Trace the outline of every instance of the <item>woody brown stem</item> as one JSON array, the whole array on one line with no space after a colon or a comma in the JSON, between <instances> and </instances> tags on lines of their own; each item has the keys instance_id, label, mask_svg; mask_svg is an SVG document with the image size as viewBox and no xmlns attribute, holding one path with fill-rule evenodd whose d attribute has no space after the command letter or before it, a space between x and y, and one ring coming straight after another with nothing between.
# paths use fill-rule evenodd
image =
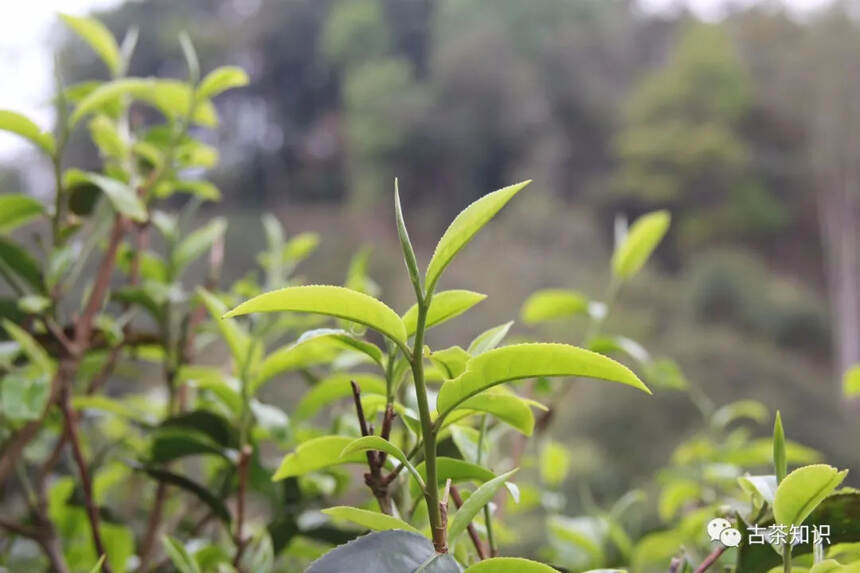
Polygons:
<instances>
[{"instance_id":1,"label":"woody brown stem","mask_svg":"<svg viewBox=\"0 0 860 573\"><path fill-rule=\"evenodd\" d=\"M364 475L364 481L378 502L381 512L393 516L393 506L388 486L390 482L382 474L381 469L385 461L385 456L384 452L367 451L366 455L369 469ZM363 436L373 435L373 425L368 425L361 401L360 386L352 379L350 383L360 429ZM386 420L383 424L383 435L386 431ZM388 419L388 433L392 422Z\"/></svg>"}]
</instances>

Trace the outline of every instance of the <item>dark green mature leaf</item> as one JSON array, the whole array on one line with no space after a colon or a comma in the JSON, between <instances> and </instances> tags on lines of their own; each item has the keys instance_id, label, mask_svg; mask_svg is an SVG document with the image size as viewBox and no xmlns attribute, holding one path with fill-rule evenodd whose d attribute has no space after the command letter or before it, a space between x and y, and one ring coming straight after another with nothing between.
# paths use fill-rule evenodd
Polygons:
<instances>
[{"instance_id":1,"label":"dark green mature leaf","mask_svg":"<svg viewBox=\"0 0 860 573\"><path fill-rule=\"evenodd\" d=\"M464 532L474 517L484 506L492 500L495 495L497 490L502 487L509 478L519 470L515 469L498 476L484 483L475 490L465 501L455 514L448 527L448 531L449 539L453 541L462 533Z\"/></svg>"},{"instance_id":2,"label":"dark green mature leaf","mask_svg":"<svg viewBox=\"0 0 860 573\"><path fill-rule=\"evenodd\" d=\"M341 456L343 449L355 440L349 437L333 435L310 439L302 443L292 452L283 459L272 479L277 481L288 477L301 475L336 465L347 463L367 463L366 455L360 452L345 456Z\"/></svg>"},{"instance_id":3,"label":"dark green mature leaf","mask_svg":"<svg viewBox=\"0 0 860 573\"><path fill-rule=\"evenodd\" d=\"M250 82L246 72L241 68L233 66L224 66L215 69L205 76L198 87L197 92L197 98L209 99L227 90L244 86Z\"/></svg>"},{"instance_id":4,"label":"dark green mature leaf","mask_svg":"<svg viewBox=\"0 0 860 573\"><path fill-rule=\"evenodd\" d=\"M169 417L161 423L160 428L183 428L204 433L216 443L224 447L235 447L238 443L236 430L226 418L219 414L208 410L194 410Z\"/></svg>"},{"instance_id":5,"label":"dark green mature leaf","mask_svg":"<svg viewBox=\"0 0 860 573\"><path fill-rule=\"evenodd\" d=\"M534 292L523 304L520 315L524 323L531 325L551 320L561 319L576 315L587 314L589 302L588 298L577 291L566 289L544 289Z\"/></svg>"},{"instance_id":6,"label":"dark green mature leaf","mask_svg":"<svg viewBox=\"0 0 860 573\"><path fill-rule=\"evenodd\" d=\"M400 317L389 307L380 301L368 295L343 287L327 285L311 285L307 286L288 287L262 294L243 303L227 313L224 317L231 317L258 312L282 312L287 311L322 314L352 321L373 328L397 342L402 344L406 342L406 329Z\"/></svg>"},{"instance_id":7,"label":"dark green mature leaf","mask_svg":"<svg viewBox=\"0 0 860 573\"><path fill-rule=\"evenodd\" d=\"M584 349L562 344L518 344L495 349L473 358L467 364L466 371L458 377L443 384L437 399L437 409L443 417L461 402L495 385L514 380L542 376L578 376L595 378L627 384L651 394L649 390L634 373L620 363L601 355Z\"/></svg>"},{"instance_id":8,"label":"dark green mature leaf","mask_svg":"<svg viewBox=\"0 0 860 573\"><path fill-rule=\"evenodd\" d=\"M434 294L426 316L425 330L458 316L485 299L487 295L467 290L448 290ZM409 336L414 335L417 327L418 306L416 302L403 316L402 319Z\"/></svg>"},{"instance_id":9,"label":"dark green mature leaf","mask_svg":"<svg viewBox=\"0 0 860 573\"><path fill-rule=\"evenodd\" d=\"M40 201L27 195L22 194L10 193L11 194L0 195L0 233L7 233L22 225L26 224L44 214L44 207Z\"/></svg>"},{"instance_id":10,"label":"dark green mature leaf","mask_svg":"<svg viewBox=\"0 0 860 573\"><path fill-rule=\"evenodd\" d=\"M526 559L510 557L497 557L478 562L466 569L465 573L556 573L556 569L544 564Z\"/></svg>"},{"instance_id":11,"label":"dark green mature leaf","mask_svg":"<svg viewBox=\"0 0 860 573\"><path fill-rule=\"evenodd\" d=\"M122 63L119 47L113 35L101 22L92 18L78 17L66 14L59 14L61 20L88 44L99 56L105 64L112 75L117 75L120 70Z\"/></svg>"},{"instance_id":12,"label":"dark green mature leaf","mask_svg":"<svg viewBox=\"0 0 860 573\"><path fill-rule=\"evenodd\" d=\"M431 542L425 537L412 532L402 531L380 531L363 536L330 551L306 568L305 573L331 573L351 571L364 571L376 573L414 573L420 569L422 573L461 573L462 569L451 555L436 555ZM432 559L431 563L425 564Z\"/></svg>"},{"instance_id":13,"label":"dark green mature leaf","mask_svg":"<svg viewBox=\"0 0 860 573\"><path fill-rule=\"evenodd\" d=\"M404 521L396 517L384 514L377 511L371 511L349 506L338 506L324 509L323 508L322 513L336 519L349 521L370 530L377 531L399 530L410 531L420 535L420 531Z\"/></svg>"},{"instance_id":14,"label":"dark green mature leaf","mask_svg":"<svg viewBox=\"0 0 860 573\"><path fill-rule=\"evenodd\" d=\"M0 236L0 265L4 266L10 271L22 279L37 292L43 291L43 278L39 263L29 252L15 242L8 238Z\"/></svg>"},{"instance_id":15,"label":"dark green mature leaf","mask_svg":"<svg viewBox=\"0 0 860 573\"><path fill-rule=\"evenodd\" d=\"M149 461L156 463L166 463L183 457L199 455L215 455L228 458L226 449L203 432L187 428L173 428L168 427L157 430L152 434L149 457Z\"/></svg>"},{"instance_id":16,"label":"dark green mature leaf","mask_svg":"<svg viewBox=\"0 0 860 573\"><path fill-rule=\"evenodd\" d=\"M183 476L164 469L149 466L145 466L140 469L158 481L164 482L178 487L194 495L204 503L212 510L213 514L226 523L231 523L231 516L223 500L198 483Z\"/></svg>"},{"instance_id":17,"label":"dark green mature leaf","mask_svg":"<svg viewBox=\"0 0 860 573\"><path fill-rule=\"evenodd\" d=\"M615 276L624 279L628 279L635 275L644 265L666 233L670 224L670 214L666 211L656 211L640 217L632 226L623 242L616 248L612 258L612 268Z\"/></svg>"},{"instance_id":18,"label":"dark green mature leaf","mask_svg":"<svg viewBox=\"0 0 860 573\"><path fill-rule=\"evenodd\" d=\"M44 132L33 122L25 116L15 112L4 110L0 110L0 131L7 131L23 137L36 145L49 155L53 155L55 148L54 137Z\"/></svg>"},{"instance_id":19,"label":"dark green mature leaf","mask_svg":"<svg viewBox=\"0 0 860 573\"><path fill-rule=\"evenodd\" d=\"M799 468L790 473L780 482L774 497L773 508L774 517L777 523L788 525L801 525L809 514L843 481L848 472L847 470L839 471L834 467L823 464L816 464Z\"/></svg>"},{"instance_id":20,"label":"dark green mature leaf","mask_svg":"<svg viewBox=\"0 0 860 573\"><path fill-rule=\"evenodd\" d=\"M825 525L830 527L829 544L852 543L860 542L860 493L852 491L841 493L835 493L824 499L812 513L805 519L804 524L810 527ZM782 559L769 545L744 543L739 547L736 573L759 573L780 565ZM794 545L791 553L796 556L808 554L813 550L812 537L810 534L810 543ZM749 532L746 524L741 520L738 524L743 539L748 538ZM767 528L774 524L771 520L765 523L756 524L760 527Z\"/></svg>"},{"instance_id":21,"label":"dark green mature leaf","mask_svg":"<svg viewBox=\"0 0 860 573\"><path fill-rule=\"evenodd\" d=\"M457 215L440 239L431 258L426 271L424 285L427 293L432 293L443 271L460 251L470 242L480 229L490 221L507 203L511 199L532 181L528 180L490 193L473 202Z\"/></svg>"}]
</instances>

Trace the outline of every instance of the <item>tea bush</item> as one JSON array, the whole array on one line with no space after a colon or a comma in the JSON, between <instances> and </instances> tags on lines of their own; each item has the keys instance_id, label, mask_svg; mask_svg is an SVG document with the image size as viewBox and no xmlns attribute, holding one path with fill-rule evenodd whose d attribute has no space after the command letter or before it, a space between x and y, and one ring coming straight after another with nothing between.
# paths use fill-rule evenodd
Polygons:
<instances>
[{"instance_id":1,"label":"tea bush","mask_svg":"<svg viewBox=\"0 0 860 573\"><path fill-rule=\"evenodd\" d=\"M179 38L188 68L188 80L126 77L138 33L130 31L120 43L98 21L64 16L63 21L101 56L112 79L69 86L56 79L56 130L47 134L20 113L0 111L0 128L33 142L52 167L54 191L50 206L21 193L0 196L0 271L9 291L0 306L6 339L0 346L0 504L0 562L11 571L218 571L533 572L629 566L634 570L703 571L717 562L744 572L807 568L815 573L858 569L860 493L838 488L846 473L822 464L804 465L788 473L788 465L818 462L816 452L786 440L778 415L772 440L753 439L744 423L769 421L768 409L752 400L716 407L668 358L652 357L640 343L604 330L615 299L646 262L670 226L667 212L654 212L619 230L606 297L600 300L566 288L538 291L522 306L522 321L533 325L583 315L589 324L579 347L557 342L506 342L512 320L479 331L468 346L427 344L427 330L465 314L486 295L441 287L446 269L484 226L528 185L527 181L487 194L456 215L423 270L414 253L395 182L394 220L415 302L402 315L376 297L379 289L367 272L368 251L359 251L346 273L345 285L302 285L293 272L320 241L313 233L288 238L274 216L262 218L267 245L247 275L224 289L220 276L227 220L217 218L191 229L200 203L219 199L215 186L191 175L217 163L217 151L199 140L198 130L218 124L212 98L249 82L243 70L228 66L203 74L190 41ZM630 519L651 494L633 490L606 509L590 501L585 516L561 516L558 488L589 452L549 439L547 429L569 389L580 377L615 382L643 391L683 392L702 416L702 431L682 444L647 489L656 496L656 520L641 528ZM541 507L548 539L541 562L497 555L504 540L515 540L527 511ZM760 527L829 526L830 545L749 540ZM63 159L70 134L85 124L103 165L97 173L66 166ZM265 402L260 389L286 377L305 388L295 405ZM208 269L203 284L192 284L187 270L200 258ZM164 209L167 199L189 194L176 213ZM538 468L535 481L518 479L520 465ZM137 383L155 372L159 379L156 389ZM744 472L767 465L773 470L763 476ZM359 497L350 482L361 473Z\"/></svg>"}]
</instances>

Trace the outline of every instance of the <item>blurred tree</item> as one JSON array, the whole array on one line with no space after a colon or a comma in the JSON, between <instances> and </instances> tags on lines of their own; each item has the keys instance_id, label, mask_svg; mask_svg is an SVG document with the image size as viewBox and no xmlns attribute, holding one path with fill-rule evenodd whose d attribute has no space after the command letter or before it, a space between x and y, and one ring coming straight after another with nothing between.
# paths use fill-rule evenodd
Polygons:
<instances>
[{"instance_id":1,"label":"blurred tree","mask_svg":"<svg viewBox=\"0 0 860 573\"><path fill-rule=\"evenodd\" d=\"M690 22L683 29L677 45L659 70L643 79L631 94L623 113L622 124L613 144L619 165L612 182L616 202L620 198L642 209L665 205L678 215L678 246L684 251L708 241L759 235L780 228L786 221L785 209L755 176L751 163L751 151L741 132L744 120L748 118L752 103L749 78L724 29L716 25Z\"/></svg>"}]
</instances>

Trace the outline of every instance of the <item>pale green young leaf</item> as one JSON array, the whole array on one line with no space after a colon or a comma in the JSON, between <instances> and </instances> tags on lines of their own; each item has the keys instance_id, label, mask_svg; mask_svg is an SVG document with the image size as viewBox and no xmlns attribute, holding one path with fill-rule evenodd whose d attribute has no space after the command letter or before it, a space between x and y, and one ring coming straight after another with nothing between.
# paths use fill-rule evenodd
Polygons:
<instances>
[{"instance_id":1,"label":"pale green young leaf","mask_svg":"<svg viewBox=\"0 0 860 573\"><path fill-rule=\"evenodd\" d=\"M847 398L852 398L860 396L860 364L853 366L846 371L843 377L843 395Z\"/></svg>"},{"instance_id":2,"label":"pale green young leaf","mask_svg":"<svg viewBox=\"0 0 860 573\"><path fill-rule=\"evenodd\" d=\"M492 389L476 395L466 400L457 406L454 411L467 410L487 413L506 423L526 436L530 436L534 430L535 420L532 410L524 400L515 394Z\"/></svg>"},{"instance_id":3,"label":"pale green young leaf","mask_svg":"<svg viewBox=\"0 0 860 573\"><path fill-rule=\"evenodd\" d=\"M426 271L424 284L425 290L428 295L434 291L436 284L444 270L457 254L468 244L481 228L485 225L521 190L532 181L528 180L493 192L486 195L475 201L460 212L447 229L437 244Z\"/></svg>"},{"instance_id":4,"label":"pale green young leaf","mask_svg":"<svg viewBox=\"0 0 860 573\"><path fill-rule=\"evenodd\" d=\"M140 222L146 221L148 217L146 207L134 189L125 182L96 173L88 172L78 172L79 176L102 190L116 211L121 214L126 216L135 221Z\"/></svg>"},{"instance_id":5,"label":"pale green young leaf","mask_svg":"<svg viewBox=\"0 0 860 573\"><path fill-rule=\"evenodd\" d=\"M119 47L113 35L103 24L94 18L78 17L66 14L59 14L61 20L92 48L105 64L112 75L117 76L122 66L122 60Z\"/></svg>"},{"instance_id":6,"label":"pale green young leaf","mask_svg":"<svg viewBox=\"0 0 860 573\"><path fill-rule=\"evenodd\" d=\"M777 478L775 475L747 475L738 477L738 483L745 492L751 496L772 505L778 485Z\"/></svg>"},{"instance_id":7,"label":"pale green young leaf","mask_svg":"<svg viewBox=\"0 0 860 573\"><path fill-rule=\"evenodd\" d=\"M45 133L33 122L25 116L16 112L5 110L0 110L0 131L5 131L13 133L26 139L37 146L50 156L54 154L55 148L55 144L53 136L49 133Z\"/></svg>"},{"instance_id":8,"label":"pale green young leaf","mask_svg":"<svg viewBox=\"0 0 860 573\"><path fill-rule=\"evenodd\" d=\"M167 118L172 121L186 118L192 109L192 103L193 91L191 86L184 82L172 79L157 78L153 80L151 88L147 91L137 94L138 98L150 104L157 109ZM193 114L191 119L193 123L207 127L215 127L218 123L218 116L214 105L207 99L198 99L193 104Z\"/></svg>"},{"instance_id":9,"label":"pale green young leaf","mask_svg":"<svg viewBox=\"0 0 860 573\"><path fill-rule=\"evenodd\" d=\"M336 506L321 510L322 513L338 520L342 520L354 523L364 528L375 531L398 530L405 530L420 534L421 532L401 519L375 511L371 511L349 506Z\"/></svg>"},{"instance_id":10,"label":"pale green young leaf","mask_svg":"<svg viewBox=\"0 0 860 573\"><path fill-rule=\"evenodd\" d=\"M773 463L777 479L777 483L781 483L787 474L787 466L786 441L780 413L779 411L776 412L773 435Z\"/></svg>"},{"instance_id":11,"label":"pale green young leaf","mask_svg":"<svg viewBox=\"0 0 860 573\"><path fill-rule=\"evenodd\" d=\"M487 295L467 290L447 290L434 294L426 316L425 330L451 319L465 312L485 299ZM417 302L407 310L402 319L407 331L408 336L414 335L417 327L418 306Z\"/></svg>"},{"instance_id":12,"label":"pale green young leaf","mask_svg":"<svg viewBox=\"0 0 860 573\"><path fill-rule=\"evenodd\" d=\"M51 381L48 375L44 373L34 376L28 376L19 372L10 372L0 379L0 411L7 420L18 422L36 420L42 416L50 393Z\"/></svg>"},{"instance_id":13,"label":"pale green young leaf","mask_svg":"<svg viewBox=\"0 0 860 573\"><path fill-rule=\"evenodd\" d=\"M526 299L521 309L520 315L524 323L531 325L547 321L566 318L577 315L584 315L588 313L589 301L586 296L576 291L567 289L544 289L535 292Z\"/></svg>"},{"instance_id":14,"label":"pale green young leaf","mask_svg":"<svg viewBox=\"0 0 860 573\"><path fill-rule=\"evenodd\" d=\"M445 379L452 379L460 375L465 370L467 362L471 357L465 350L458 346L454 346L437 351L433 351L429 355L430 360L440 369Z\"/></svg>"},{"instance_id":15,"label":"pale green young leaf","mask_svg":"<svg viewBox=\"0 0 860 573\"><path fill-rule=\"evenodd\" d=\"M395 311L377 299L356 291L342 287L327 285L310 285L284 288L259 295L241 304L225 315L230 317L259 312L283 312L287 311L322 314L356 322L377 330L400 344L405 344L407 336L404 324Z\"/></svg>"},{"instance_id":16,"label":"pale green young leaf","mask_svg":"<svg viewBox=\"0 0 860 573\"><path fill-rule=\"evenodd\" d=\"M234 361L238 365L243 365L247 359L252 341L251 337L245 329L235 320L228 318L222 318L227 306L211 293L198 287L196 293L205 306L227 344L229 348Z\"/></svg>"},{"instance_id":17,"label":"pale green young leaf","mask_svg":"<svg viewBox=\"0 0 860 573\"><path fill-rule=\"evenodd\" d=\"M467 350L468 353L475 356L496 348L502 341L505 337L514 323L514 321L510 321L487 330L478 335L470 344Z\"/></svg>"},{"instance_id":18,"label":"pale green young leaf","mask_svg":"<svg viewBox=\"0 0 860 573\"><path fill-rule=\"evenodd\" d=\"M106 555L102 555L94 566L90 571L90 573L98 573L102 571L102 565L104 564L106 557Z\"/></svg>"},{"instance_id":19,"label":"pale green young leaf","mask_svg":"<svg viewBox=\"0 0 860 573\"><path fill-rule=\"evenodd\" d=\"M394 444L378 436L367 436L353 440L344 448L341 455L344 457L350 456L356 452L377 451L384 452L404 465L406 469L410 472L422 488L424 487L424 480L409 461L406 455Z\"/></svg>"},{"instance_id":20,"label":"pale green young leaf","mask_svg":"<svg viewBox=\"0 0 860 573\"><path fill-rule=\"evenodd\" d=\"M272 352L263 361L251 385L252 391L255 391L276 375L309 367L318 364L330 362L339 354L351 346L343 341L338 335L319 335L307 336L308 332L295 342Z\"/></svg>"},{"instance_id":21,"label":"pale green young leaf","mask_svg":"<svg viewBox=\"0 0 860 573\"><path fill-rule=\"evenodd\" d=\"M297 421L306 420L312 417L323 407L335 401L352 395L352 391L350 381L354 379L361 389L362 394L386 394L385 380L378 376L369 374L336 373L315 384L304 394L293 412L293 416Z\"/></svg>"},{"instance_id":22,"label":"pale green young leaf","mask_svg":"<svg viewBox=\"0 0 860 573\"><path fill-rule=\"evenodd\" d=\"M493 350L472 358L467 364L466 371L455 379L444 382L437 399L437 409L443 417L461 402L495 385L514 380L536 377L575 376L594 378L626 384L650 394L650 390L629 368L605 356L580 348L563 344L528 343L507 346Z\"/></svg>"},{"instance_id":23,"label":"pale green young leaf","mask_svg":"<svg viewBox=\"0 0 860 573\"><path fill-rule=\"evenodd\" d=\"M205 76L198 87L197 92L197 98L209 99L227 90L244 86L250 82L247 73L241 68L234 66L222 66L212 71Z\"/></svg>"},{"instance_id":24,"label":"pale green young leaf","mask_svg":"<svg viewBox=\"0 0 860 573\"><path fill-rule=\"evenodd\" d=\"M831 494L844 479L848 472L847 470L839 471L834 467L823 464L817 464L799 468L787 475L778 485L773 503L773 512L776 522L785 525L790 525L800 526L809 515L827 496Z\"/></svg>"},{"instance_id":25,"label":"pale green young leaf","mask_svg":"<svg viewBox=\"0 0 860 573\"><path fill-rule=\"evenodd\" d=\"M406 226L399 194L399 187L398 180L395 178L395 212L396 224L402 253L417 299L424 300L424 293L421 281L420 273L413 247L410 240Z\"/></svg>"},{"instance_id":26,"label":"pale green young leaf","mask_svg":"<svg viewBox=\"0 0 860 573\"><path fill-rule=\"evenodd\" d=\"M474 564L466 569L464 573L555 573L556 569L541 563L522 558L508 557L494 557Z\"/></svg>"},{"instance_id":27,"label":"pale green young leaf","mask_svg":"<svg viewBox=\"0 0 860 573\"><path fill-rule=\"evenodd\" d=\"M355 440L347 436L337 436L333 435L310 439L302 443L292 452L285 456L272 479L276 481L290 477L297 476L329 467L346 463L366 463L366 455L360 451L347 455L342 455L345 448Z\"/></svg>"},{"instance_id":28,"label":"pale green young leaf","mask_svg":"<svg viewBox=\"0 0 860 573\"><path fill-rule=\"evenodd\" d=\"M44 214L44 208L41 202L27 195L14 193L8 193L10 194L0 195L0 233L8 233L18 227L26 224Z\"/></svg>"},{"instance_id":29,"label":"pale green young leaf","mask_svg":"<svg viewBox=\"0 0 860 573\"><path fill-rule=\"evenodd\" d=\"M224 236L227 228L227 220L222 217L216 217L204 226L194 231L180 241L173 252L172 263L176 270L180 271L207 251L219 240Z\"/></svg>"},{"instance_id":30,"label":"pale green young leaf","mask_svg":"<svg viewBox=\"0 0 860 573\"><path fill-rule=\"evenodd\" d=\"M208 201L219 201L221 198L221 192L215 185L208 181L202 180L179 180L163 181L154 187L154 195L159 198L166 198L171 196L175 193L187 193Z\"/></svg>"},{"instance_id":31,"label":"pale green young leaf","mask_svg":"<svg viewBox=\"0 0 860 573\"><path fill-rule=\"evenodd\" d=\"M164 535L162 539L164 549L171 561L179 573L202 573L195 559L190 555L182 542L170 536Z\"/></svg>"},{"instance_id":32,"label":"pale green young leaf","mask_svg":"<svg viewBox=\"0 0 860 573\"><path fill-rule=\"evenodd\" d=\"M90 91L80 100L70 117L71 126L75 124L88 114L96 112L107 106L112 105L124 97L143 98L149 94L155 85L153 80L148 78L124 78L101 84Z\"/></svg>"},{"instance_id":33,"label":"pale green young leaf","mask_svg":"<svg viewBox=\"0 0 860 573\"><path fill-rule=\"evenodd\" d=\"M515 469L498 476L484 483L475 490L464 502L454 515L448 526L448 535L450 540L456 540L457 537L466 530L474 517L488 503L493 499L498 489L504 485L506 481L519 470Z\"/></svg>"},{"instance_id":34,"label":"pale green young leaf","mask_svg":"<svg viewBox=\"0 0 860 573\"><path fill-rule=\"evenodd\" d=\"M539 466L541 478L543 482L551 486L560 486L566 478L572 461L570 451L562 444L553 440L547 440L541 447L539 458Z\"/></svg>"},{"instance_id":35,"label":"pale green young leaf","mask_svg":"<svg viewBox=\"0 0 860 573\"><path fill-rule=\"evenodd\" d=\"M670 223L670 214L666 211L656 211L640 217L631 227L623 242L616 248L612 258L612 267L614 275L621 279L628 279L635 275L645 264L668 230Z\"/></svg>"},{"instance_id":36,"label":"pale green young leaf","mask_svg":"<svg viewBox=\"0 0 860 573\"><path fill-rule=\"evenodd\" d=\"M31 364L37 368L40 373L51 376L55 371L55 364L46 351L29 333L9 320L3 319L2 324L7 333L19 346L23 354L27 357Z\"/></svg>"}]
</instances>

